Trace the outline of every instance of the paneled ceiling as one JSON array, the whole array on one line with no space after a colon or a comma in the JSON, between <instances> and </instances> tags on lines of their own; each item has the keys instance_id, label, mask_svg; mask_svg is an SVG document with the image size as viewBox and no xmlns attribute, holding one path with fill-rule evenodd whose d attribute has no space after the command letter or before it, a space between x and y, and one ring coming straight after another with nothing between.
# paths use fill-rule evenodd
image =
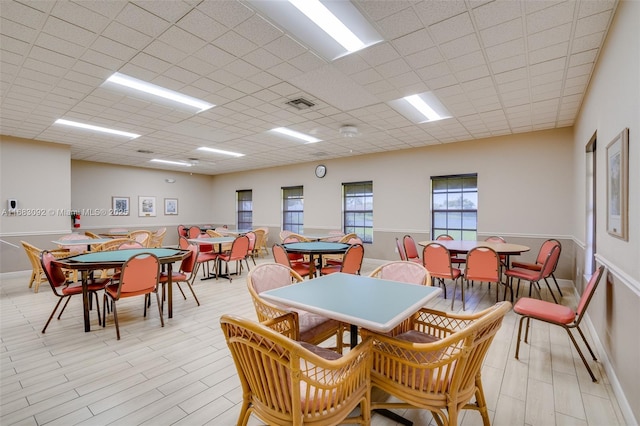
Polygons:
<instances>
[{"instance_id":1,"label":"paneled ceiling","mask_svg":"<svg viewBox=\"0 0 640 426\"><path fill-rule=\"evenodd\" d=\"M242 1L212 0L133 1L109 0L96 1L0 0L1 134L71 145L71 159L207 174L211 175L534 131L573 126L616 7L617 0L574 1L516 0L452 0L436 1L356 0L352 2L382 35L384 41L331 62L322 58ZM102 85L116 71L208 101L217 107L200 113L127 95ZM386 103L407 95L431 90L454 117L434 122L415 125ZM141 134L137 139L107 136L53 124L59 117ZM308 145L277 137L267 131L280 126L311 134L323 141ZM245 157L235 158L195 150L202 146L243 153ZM150 163L151 158L194 162L190 168ZM314 103L312 107L300 111L286 102L301 97ZM340 134L340 127L355 126L359 132L351 138Z\"/></svg>"}]
</instances>

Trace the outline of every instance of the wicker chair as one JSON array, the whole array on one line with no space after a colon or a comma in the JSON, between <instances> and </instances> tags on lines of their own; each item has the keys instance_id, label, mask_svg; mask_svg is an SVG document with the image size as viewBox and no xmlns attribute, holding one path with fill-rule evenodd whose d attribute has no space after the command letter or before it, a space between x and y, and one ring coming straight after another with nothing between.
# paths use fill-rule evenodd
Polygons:
<instances>
[{"instance_id":1,"label":"wicker chair","mask_svg":"<svg viewBox=\"0 0 640 426\"><path fill-rule=\"evenodd\" d=\"M242 387L243 400L236 425L247 425L252 414L268 425L334 425L346 423L370 425L370 391L369 382L371 341L365 341L344 356L329 350L298 342L283 335L266 325L231 315L223 315L220 320L222 329L235 363ZM349 417L354 409L360 407L358 417Z\"/></svg>"},{"instance_id":2,"label":"wicker chair","mask_svg":"<svg viewBox=\"0 0 640 426\"><path fill-rule=\"evenodd\" d=\"M257 238L256 247L257 253L255 254L260 255L263 251L268 257L269 253L268 244L269 228L265 227L260 227L262 228L257 228L253 231L256 232ZM259 234L263 233L263 235Z\"/></svg>"},{"instance_id":3,"label":"wicker chair","mask_svg":"<svg viewBox=\"0 0 640 426\"><path fill-rule=\"evenodd\" d=\"M38 292L40 284L47 281L47 278L41 264L40 257L43 250L40 249L24 241L20 241L32 266L32 271L29 283L29 288L34 288L34 293ZM63 258L71 255L70 250L62 249L48 251L56 258Z\"/></svg>"},{"instance_id":4,"label":"wicker chair","mask_svg":"<svg viewBox=\"0 0 640 426\"><path fill-rule=\"evenodd\" d=\"M151 231L143 230L137 230L129 233L128 238L139 242L145 247L149 247L152 239L152 233Z\"/></svg>"},{"instance_id":5,"label":"wicker chair","mask_svg":"<svg viewBox=\"0 0 640 426\"><path fill-rule=\"evenodd\" d=\"M381 265L369 274L370 277L389 280L421 285L431 285L431 276L427 269L423 266L415 262L399 261L392 261Z\"/></svg>"},{"instance_id":6,"label":"wicker chair","mask_svg":"<svg viewBox=\"0 0 640 426\"><path fill-rule=\"evenodd\" d=\"M151 239L149 246L151 248L161 248L163 243L163 241L167 231L167 227L161 227L152 234Z\"/></svg>"},{"instance_id":7,"label":"wicker chair","mask_svg":"<svg viewBox=\"0 0 640 426\"><path fill-rule=\"evenodd\" d=\"M484 425L490 424L481 378L481 367L489 347L502 323L504 317L511 308L510 302L500 302L485 310L472 315L460 315L436 311L424 308L414 315L408 323L410 328L395 336L388 336L365 330L361 332L363 338L373 337L373 363L371 375L372 385L400 400L402 402L372 402L372 409L410 408L430 410L438 425L458 425L459 410L472 409L480 411ZM475 394L475 404L469 403Z\"/></svg>"},{"instance_id":8,"label":"wicker chair","mask_svg":"<svg viewBox=\"0 0 640 426\"><path fill-rule=\"evenodd\" d=\"M279 263L263 263L254 268L248 275L247 286L255 308L258 320L262 322L274 319L289 312L296 312L296 321L300 324L299 335L296 339L316 345L335 337L337 350L341 353L343 345L343 335L345 328L343 323L301 310L291 309L287 310L264 300L259 296L261 292L290 285L303 281L302 277L292 269Z\"/></svg>"}]
</instances>

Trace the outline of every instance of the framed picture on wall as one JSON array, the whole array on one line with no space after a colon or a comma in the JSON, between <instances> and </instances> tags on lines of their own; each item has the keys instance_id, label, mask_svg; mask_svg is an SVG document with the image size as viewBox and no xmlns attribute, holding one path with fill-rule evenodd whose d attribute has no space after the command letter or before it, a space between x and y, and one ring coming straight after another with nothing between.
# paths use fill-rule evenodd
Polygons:
<instances>
[{"instance_id":1,"label":"framed picture on wall","mask_svg":"<svg viewBox=\"0 0 640 426\"><path fill-rule=\"evenodd\" d=\"M628 170L628 137L629 129L625 128L622 132L615 137L606 147L607 161L607 230L609 234L627 241L628 239L628 193L629 189Z\"/></svg>"},{"instance_id":2,"label":"framed picture on wall","mask_svg":"<svg viewBox=\"0 0 640 426\"><path fill-rule=\"evenodd\" d=\"M156 197L144 196L139 196L139 216L143 217L156 217Z\"/></svg>"},{"instance_id":3,"label":"framed picture on wall","mask_svg":"<svg viewBox=\"0 0 640 426\"><path fill-rule=\"evenodd\" d=\"M129 216L129 204L130 200L129 197L122 197L112 196L112 206L111 215L118 216Z\"/></svg>"},{"instance_id":4,"label":"framed picture on wall","mask_svg":"<svg viewBox=\"0 0 640 426\"><path fill-rule=\"evenodd\" d=\"M178 199L174 198L165 198L164 201L164 214L167 215L177 215L178 213Z\"/></svg>"}]
</instances>

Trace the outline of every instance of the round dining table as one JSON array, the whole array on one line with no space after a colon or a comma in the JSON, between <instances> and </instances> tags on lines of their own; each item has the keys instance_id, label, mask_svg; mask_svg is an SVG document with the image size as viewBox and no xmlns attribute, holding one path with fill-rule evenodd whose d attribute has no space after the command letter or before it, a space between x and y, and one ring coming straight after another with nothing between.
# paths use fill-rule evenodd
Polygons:
<instances>
[{"instance_id":1,"label":"round dining table","mask_svg":"<svg viewBox=\"0 0 640 426\"><path fill-rule=\"evenodd\" d=\"M488 247L493 249L500 255L504 255L508 256L513 255L517 255L529 251L530 247L524 245L487 241L455 240L435 240L433 241L421 241L417 243L420 245L425 246L431 243L437 243L442 245L448 249L453 254L465 254L474 248L479 247Z\"/></svg>"}]
</instances>

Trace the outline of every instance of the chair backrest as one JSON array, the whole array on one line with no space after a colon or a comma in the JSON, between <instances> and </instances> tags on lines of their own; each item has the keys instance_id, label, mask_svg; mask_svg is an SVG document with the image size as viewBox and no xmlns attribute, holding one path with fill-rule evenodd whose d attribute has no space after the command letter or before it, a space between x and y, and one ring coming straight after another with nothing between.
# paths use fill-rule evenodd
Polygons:
<instances>
[{"instance_id":1,"label":"chair backrest","mask_svg":"<svg viewBox=\"0 0 640 426\"><path fill-rule=\"evenodd\" d=\"M409 260L415 259L419 259L419 256L416 244L413 238L409 235L405 235L403 238L403 246L406 257Z\"/></svg>"},{"instance_id":2,"label":"chair backrest","mask_svg":"<svg viewBox=\"0 0 640 426\"><path fill-rule=\"evenodd\" d=\"M190 244L186 249L190 251L190 255L183 259L181 263L180 269L183 273L188 274L192 273L197 264L197 260L199 252L199 246L196 244Z\"/></svg>"},{"instance_id":3,"label":"chair backrest","mask_svg":"<svg viewBox=\"0 0 640 426\"><path fill-rule=\"evenodd\" d=\"M110 251L117 250L122 244L126 243L130 243L134 241L128 238L114 238L101 244L96 245L93 249L95 251Z\"/></svg>"},{"instance_id":4,"label":"chair backrest","mask_svg":"<svg viewBox=\"0 0 640 426\"><path fill-rule=\"evenodd\" d=\"M352 274L360 274L360 270L362 265L364 254L364 248L362 244L357 243L350 246L346 251L344 255L340 270L340 272Z\"/></svg>"},{"instance_id":5,"label":"chair backrest","mask_svg":"<svg viewBox=\"0 0 640 426\"><path fill-rule=\"evenodd\" d=\"M249 247L249 239L246 235L242 235L235 238L232 244L230 254L229 260L238 260L243 259L247 256Z\"/></svg>"},{"instance_id":6,"label":"chair backrest","mask_svg":"<svg viewBox=\"0 0 640 426\"><path fill-rule=\"evenodd\" d=\"M311 420L317 424L340 424L365 397L367 401L360 407L368 410L368 393L370 364L369 359L371 340L367 341L343 357L333 352L323 351L334 355L331 361L316 354L300 343L287 337L260 323L230 315L222 315L220 321L223 332L237 370L245 400L238 424L251 413L267 424L298 425L306 424Z\"/></svg>"},{"instance_id":7,"label":"chair backrest","mask_svg":"<svg viewBox=\"0 0 640 426\"><path fill-rule=\"evenodd\" d=\"M100 236L94 233L89 231L85 231L84 234L86 237L94 239L100 238Z\"/></svg>"},{"instance_id":8,"label":"chair backrest","mask_svg":"<svg viewBox=\"0 0 640 426\"><path fill-rule=\"evenodd\" d=\"M280 231L279 235L281 242L284 242L285 238L291 234L292 234L292 231L287 230L284 230Z\"/></svg>"},{"instance_id":9,"label":"chair backrest","mask_svg":"<svg viewBox=\"0 0 640 426\"><path fill-rule=\"evenodd\" d=\"M250 232L245 233L245 235L249 240L249 242L248 251L251 252L255 249L257 236L256 238L256 233L252 231L248 231Z\"/></svg>"},{"instance_id":10,"label":"chair backrest","mask_svg":"<svg viewBox=\"0 0 640 426\"><path fill-rule=\"evenodd\" d=\"M202 233L200 228L197 226L191 226L188 230L188 238L189 238L193 239L196 238Z\"/></svg>"},{"instance_id":11,"label":"chair backrest","mask_svg":"<svg viewBox=\"0 0 640 426\"><path fill-rule=\"evenodd\" d=\"M158 259L154 254L145 252L134 255L127 260L122 266L117 295L118 299L124 294L129 293L142 294L149 293L155 290L157 286L160 274L160 263Z\"/></svg>"},{"instance_id":12,"label":"chair backrest","mask_svg":"<svg viewBox=\"0 0 640 426\"><path fill-rule=\"evenodd\" d=\"M282 310L278 308L274 308L270 302L267 302L260 297L260 294L265 291L291 285L294 283L302 282L303 278L296 272L288 266L278 263L263 263L258 265L249 272L247 279L247 285L249 292L252 297L258 320L261 322L271 319L282 314Z\"/></svg>"},{"instance_id":13,"label":"chair backrest","mask_svg":"<svg viewBox=\"0 0 640 426\"><path fill-rule=\"evenodd\" d=\"M282 244L291 243L303 242L307 240L304 240L300 239L298 235L292 233L286 237L285 238ZM290 261L300 261L304 260L304 255L300 253L287 253L287 255Z\"/></svg>"},{"instance_id":14,"label":"chair backrest","mask_svg":"<svg viewBox=\"0 0 640 426\"><path fill-rule=\"evenodd\" d=\"M282 265L289 267L291 266L289 256L285 248L280 244L277 243L272 246L272 252L275 262Z\"/></svg>"},{"instance_id":15,"label":"chair backrest","mask_svg":"<svg viewBox=\"0 0 640 426\"><path fill-rule=\"evenodd\" d=\"M347 233L349 234L342 235L338 240L338 242L343 243L348 243L352 238L356 238L357 236L357 234L353 233Z\"/></svg>"},{"instance_id":16,"label":"chair backrest","mask_svg":"<svg viewBox=\"0 0 640 426\"><path fill-rule=\"evenodd\" d=\"M603 265L599 266L591 277L581 297L576 310L576 324L579 324L595 292L603 274L605 269Z\"/></svg>"},{"instance_id":17,"label":"chair backrest","mask_svg":"<svg viewBox=\"0 0 640 426\"><path fill-rule=\"evenodd\" d=\"M346 243L351 245L358 244L363 244L363 242L361 238L356 235L355 237L352 237L348 239Z\"/></svg>"},{"instance_id":18,"label":"chair backrest","mask_svg":"<svg viewBox=\"0 0 640 426\"><path fill-rule=\"evenodd\" d=\"M402 261L394 261L378 266L370 275L371 277L388 280L420 285L431 285L431 276L427 269L423 266L415 262L409 262L400 260Z\"/></svg>"},{"instance_id":19,"label":"chair backrest","mask_svg":"<svg viewBox=\"0 0 640 426\"><path fill-rule=\"evenodd\" d=\"M467 280L485 282L500 282L500 257L492 248L484 247L475 247L468 252L466 260L465 276Z\"/></svg>"},{"instance_id":20,"label":"chair backrest","mask_svg":"<svg viewBox=\"0 0 640 426\"><path fill-rule=\"evenodd\" d=\"M183 225L178 225L177 229L178 235L178 237L182 236L187 237L188 235L187 228Z\"/></svg>"},{"instance_id":21,"label":"chair backrest","mask_svg":"<svg viewBox=\"0 0 640 426\"><path fill-rule=\"evenodd\" d=\"M178 240L179 245L178 243L180 249L188 249L190 245L189 241L188 241L187 237L183 236L180 236Z\"/></svg>"},{"instance_id":22,"label":"chair backrest","mask_svg":"<svg viewBox=\"0 0 640 426\"><path fill-rule=\"evenodd\" d=\"M262 228L258 228L252 231L254 233L256 237L255 246L256 249L266 246L266 233L264 229Z\"/></svg>"},{"instance_id":23,"label":"chair backrest","mask_svg":"<svg viewBox=\"0 0 640 426\"><path fill-rule=\"evenodd\" d=\"M145 247L149 247L149 245L151 241L152 234L150 231L144 230L137 230L129 233L129 239L132 239L139 242Z\"/></svg>"},{"instance_id":24,"label":"chair backrest","mask_svg":"<svg viewBox=\"0 0 640 426\"><path fill-rule=\"evenodd\" d=\"M557 245L552 247L545 260L540 270L540 279L549 277L554 271L557 265L559 259L561 248Z\"/></svg>"},{"instance_id":25,"label":"chair backrest","mask_svg":"<svg viewBox=\"0 0 640 426\"><path fill-rule=\"evenodd\" d=\"M505 239L503 237L497 236L490 236L486 238L485 241L490 242L502 243L506 243Z\"/></svg>"},{"instance_id":26,"label":"chair backrest","mask_svg":"<svg viewBox=\"0 0 640 426\"><path fill-rule=\"evenodd\" d=\"M561 248L562 248L561 244L558 240L554 239L548 239L541 245L536 261L537 264L542 265L545 261L549 253L554 247L558 247L558 261L561 252ZM557 266L557 262L555 263L552 273Z\"/></svg>"},{"instance_id":27,"label":"chair backrest","mask_svg":"<svg viewBox=\"0 0 640 426\"><path fill-rule=\"evenodd\" d=\"M144 247L140 242L136 241L132 241L128 242L124 242L118 246L117 250L144 248Z\"/></svg>"},{"instance_id":28,"label":"chair backrest","mask_svg":"<svg viewBox=\"0 0 640 426\"><path fill-rule=\"evenodd\" d=\"M207 236L211 238L219 238L224 237L224 235L214 230L210 229L206 231Z\"/></svg>"},{"instance_id":29,"label":"chair backrest","mask_svg":"<svg viewBox=\"0 0 640 426\"><path fill-rule=\"evenodd\" d=\"M407 259L403 246L398 237L395 238L396 242L396 247L399 254L400 258L402 261L406 261Z\"/></svg>"},{"instance_id":30,"label":"chair backrest","mask_svg":"<svg viewBox=\"0 0 640 426\"><path fill-rule=\"evenodd\" d=\"M423 265L428 270L432 277L435 277L451 279L453 278L453 273L451 263L451 256L449 250L439 243L432 242L426 245L423 250Z\"/></svg>"},{"instance_id":31,"label":"chair backrest","mask_svg":"<svg viewBox=\"0 0 640 426\"><path fill-rule=\"evenodd\" d=\"M67 280L66 276L61 268L52 262L57 259L49 250L43 250L40 256L41 265L46 277L50 284L54 293L58 294L57 292L57 288L65 285Z\"/></svg>"},{"instance_id":32,"label":"chair backrest","mask_svg":"<svg viewBox=\"0 0 640 426\"><path fill-rule=\"evenodd\" d=\"M150 247L154 248L158 248L162 247L162 245L167 229L166 227L161 227L152 234L151 239L149 246Z\"/></svg>"},{"instance_id":33,"label":"chair backrest","mask_svg":"<svg viewBox=\"0 0 640 426\"><path fill-rule=\"evenodd\" d=\"M436 240L453 240L455 239L451 236L447 234L441 234L436 237Z\"/></svg>"},{"instance_id":34,"label":"chair backrest","mask_svg":"<svg viewBox=\"0 0 640 426\"><path fill-rule=\"evenodd\" d=\"M20 241L23 247L32 266L34 273L42 270L42 266L40 260L40 255L42 250L24 241Z\"/></svg>"},{"instance_id":35,"label":"chair backrest","mask_svg":"<svg viewBox=\"0 0 640 426\"><path fill-rule=\"evenodd\" d=\"M72 233L61 236L58 240L62 241L77 240L83 240L88 239L86 235L76 233ZM71 254L75 254L84 253L86 250L86 245L71 245L67 246L59 245L59 248L65 248L69 250Z\"/></svg>"}]
</instances>

